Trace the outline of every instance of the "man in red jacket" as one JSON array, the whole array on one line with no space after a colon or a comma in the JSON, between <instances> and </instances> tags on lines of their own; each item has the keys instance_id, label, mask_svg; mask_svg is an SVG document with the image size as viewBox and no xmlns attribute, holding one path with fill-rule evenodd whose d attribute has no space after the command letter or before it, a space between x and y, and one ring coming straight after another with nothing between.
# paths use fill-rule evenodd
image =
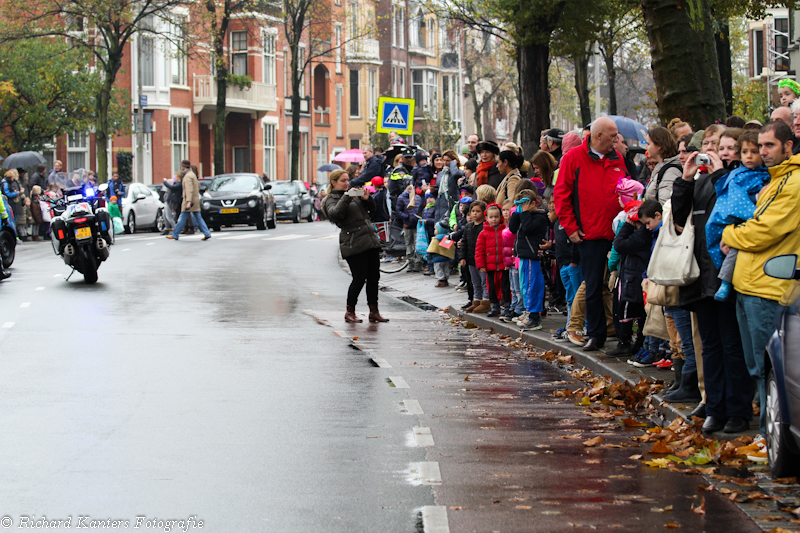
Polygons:
<instances>
[{"instance_id":1,"label":"man in red jacket","mask_svg":"<svg viewBox=\"0 0 800 533\"><path fill-rule=\"evenodd\" d=\"M581 259L581 266L586 284L587 341L582 350L593 351L603 347L607 334L603 294L607 257L615 234L611 223L620 210L619 200L615 190L618 180L627 174L624 160L614 148L618 133L616 124L608 117L600 117L591 125L591 134L584 139L583 145L572 150L563 156L554 193L556 212L560 222L572 242L577 243Z\"/></svg>"}]
</instances>

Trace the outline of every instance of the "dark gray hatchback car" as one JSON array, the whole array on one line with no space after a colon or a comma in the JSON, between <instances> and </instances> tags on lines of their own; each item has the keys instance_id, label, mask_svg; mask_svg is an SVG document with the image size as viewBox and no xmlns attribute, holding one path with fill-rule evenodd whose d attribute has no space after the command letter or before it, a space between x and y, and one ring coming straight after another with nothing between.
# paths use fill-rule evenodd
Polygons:
<instances>
[{"instance_id":1,"label":"dark gray hatchback car","mask_svg":"<svg viewBox=\"0 0 800 533\"><path fill-rule=\"evenodd\" d=\"M271 184L266 184L257 174L249 173L232 173L215 176L201 198L201 213L208 226L215 231L220 231L222 226L232 226L238 224L255 225L257 229L262 230L268 228L272 229L276 227L277 215L275 200L271 190Z\"/></svg>"}]
</instances>

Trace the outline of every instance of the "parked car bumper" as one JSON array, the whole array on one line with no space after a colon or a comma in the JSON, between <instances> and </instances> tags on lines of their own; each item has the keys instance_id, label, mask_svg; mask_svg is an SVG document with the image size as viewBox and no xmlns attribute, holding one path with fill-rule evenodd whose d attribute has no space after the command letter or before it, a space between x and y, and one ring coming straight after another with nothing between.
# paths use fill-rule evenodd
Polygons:
<instances>
[{"instance_id":1,"label":"parked car bumper","mask_svg":"<svg viewBox=\"0 0 800 533\"><path fill-rule=\"evenodd\" d=\"M262 207L258 206L251 208L248 206L238 206L235 208L218 208L214 207L202 210L202 215L208 226L218 226L240 224L244 224L253 225L262 219ZM222 212L223 210L228 211L233 209L237 212Z\"/></svg>"}]
</instances>

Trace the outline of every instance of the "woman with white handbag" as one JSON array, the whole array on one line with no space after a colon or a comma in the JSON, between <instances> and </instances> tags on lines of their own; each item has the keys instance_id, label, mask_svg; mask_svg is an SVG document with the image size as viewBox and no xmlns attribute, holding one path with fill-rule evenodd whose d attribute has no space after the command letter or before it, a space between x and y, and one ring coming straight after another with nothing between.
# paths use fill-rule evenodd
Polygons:
<instances>
[{"instance_id":1,"label":"woman with white handbag","mask_svg":"<svg viewBox=\"0 0 800 533\"><path fill-rule=\"evenodd\" d=\"M683 248L676 249L671 253L678 255L686 252L689 237L694 236L692 245L693 253L686 264L672 264L674 281L667 285L680 285L679 306L695 312L702 344L702 356L704 380L706 394L704 432L711 433L722 430L728 433L737 433L748 429L752 414L753 384L746 367L734 303L714 301L714 295L719 287L718 271L709 254L706 243L705 226L716 201L715 183L729 171L717 154L717 143L721 132L716 126L706 129L703 140L703 153L687 159L682 178L674 182L672 200L672 221L665 221L665 226L671 222L676 233L681 232ZM659 283L658 276L649 276Z\"/></svg>"}]
</instances>

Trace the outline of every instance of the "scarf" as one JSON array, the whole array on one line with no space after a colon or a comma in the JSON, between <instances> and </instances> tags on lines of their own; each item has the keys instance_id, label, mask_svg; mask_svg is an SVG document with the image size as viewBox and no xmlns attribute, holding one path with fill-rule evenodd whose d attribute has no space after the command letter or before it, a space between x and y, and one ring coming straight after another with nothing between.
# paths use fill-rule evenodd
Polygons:
<instances>
[{"instance_id":1,"label":"scarf","mask_svg":"<svg viewBox=\"0 0 800 533\"><path fill-rule=\"evenodd\" d=\"M483 162L479 163L476 173L477 180L476 182L477 186L487 184L488 180L488 175L489 169L495 164L494 160L489 162Z\"/></svg>"}]
</instances>

